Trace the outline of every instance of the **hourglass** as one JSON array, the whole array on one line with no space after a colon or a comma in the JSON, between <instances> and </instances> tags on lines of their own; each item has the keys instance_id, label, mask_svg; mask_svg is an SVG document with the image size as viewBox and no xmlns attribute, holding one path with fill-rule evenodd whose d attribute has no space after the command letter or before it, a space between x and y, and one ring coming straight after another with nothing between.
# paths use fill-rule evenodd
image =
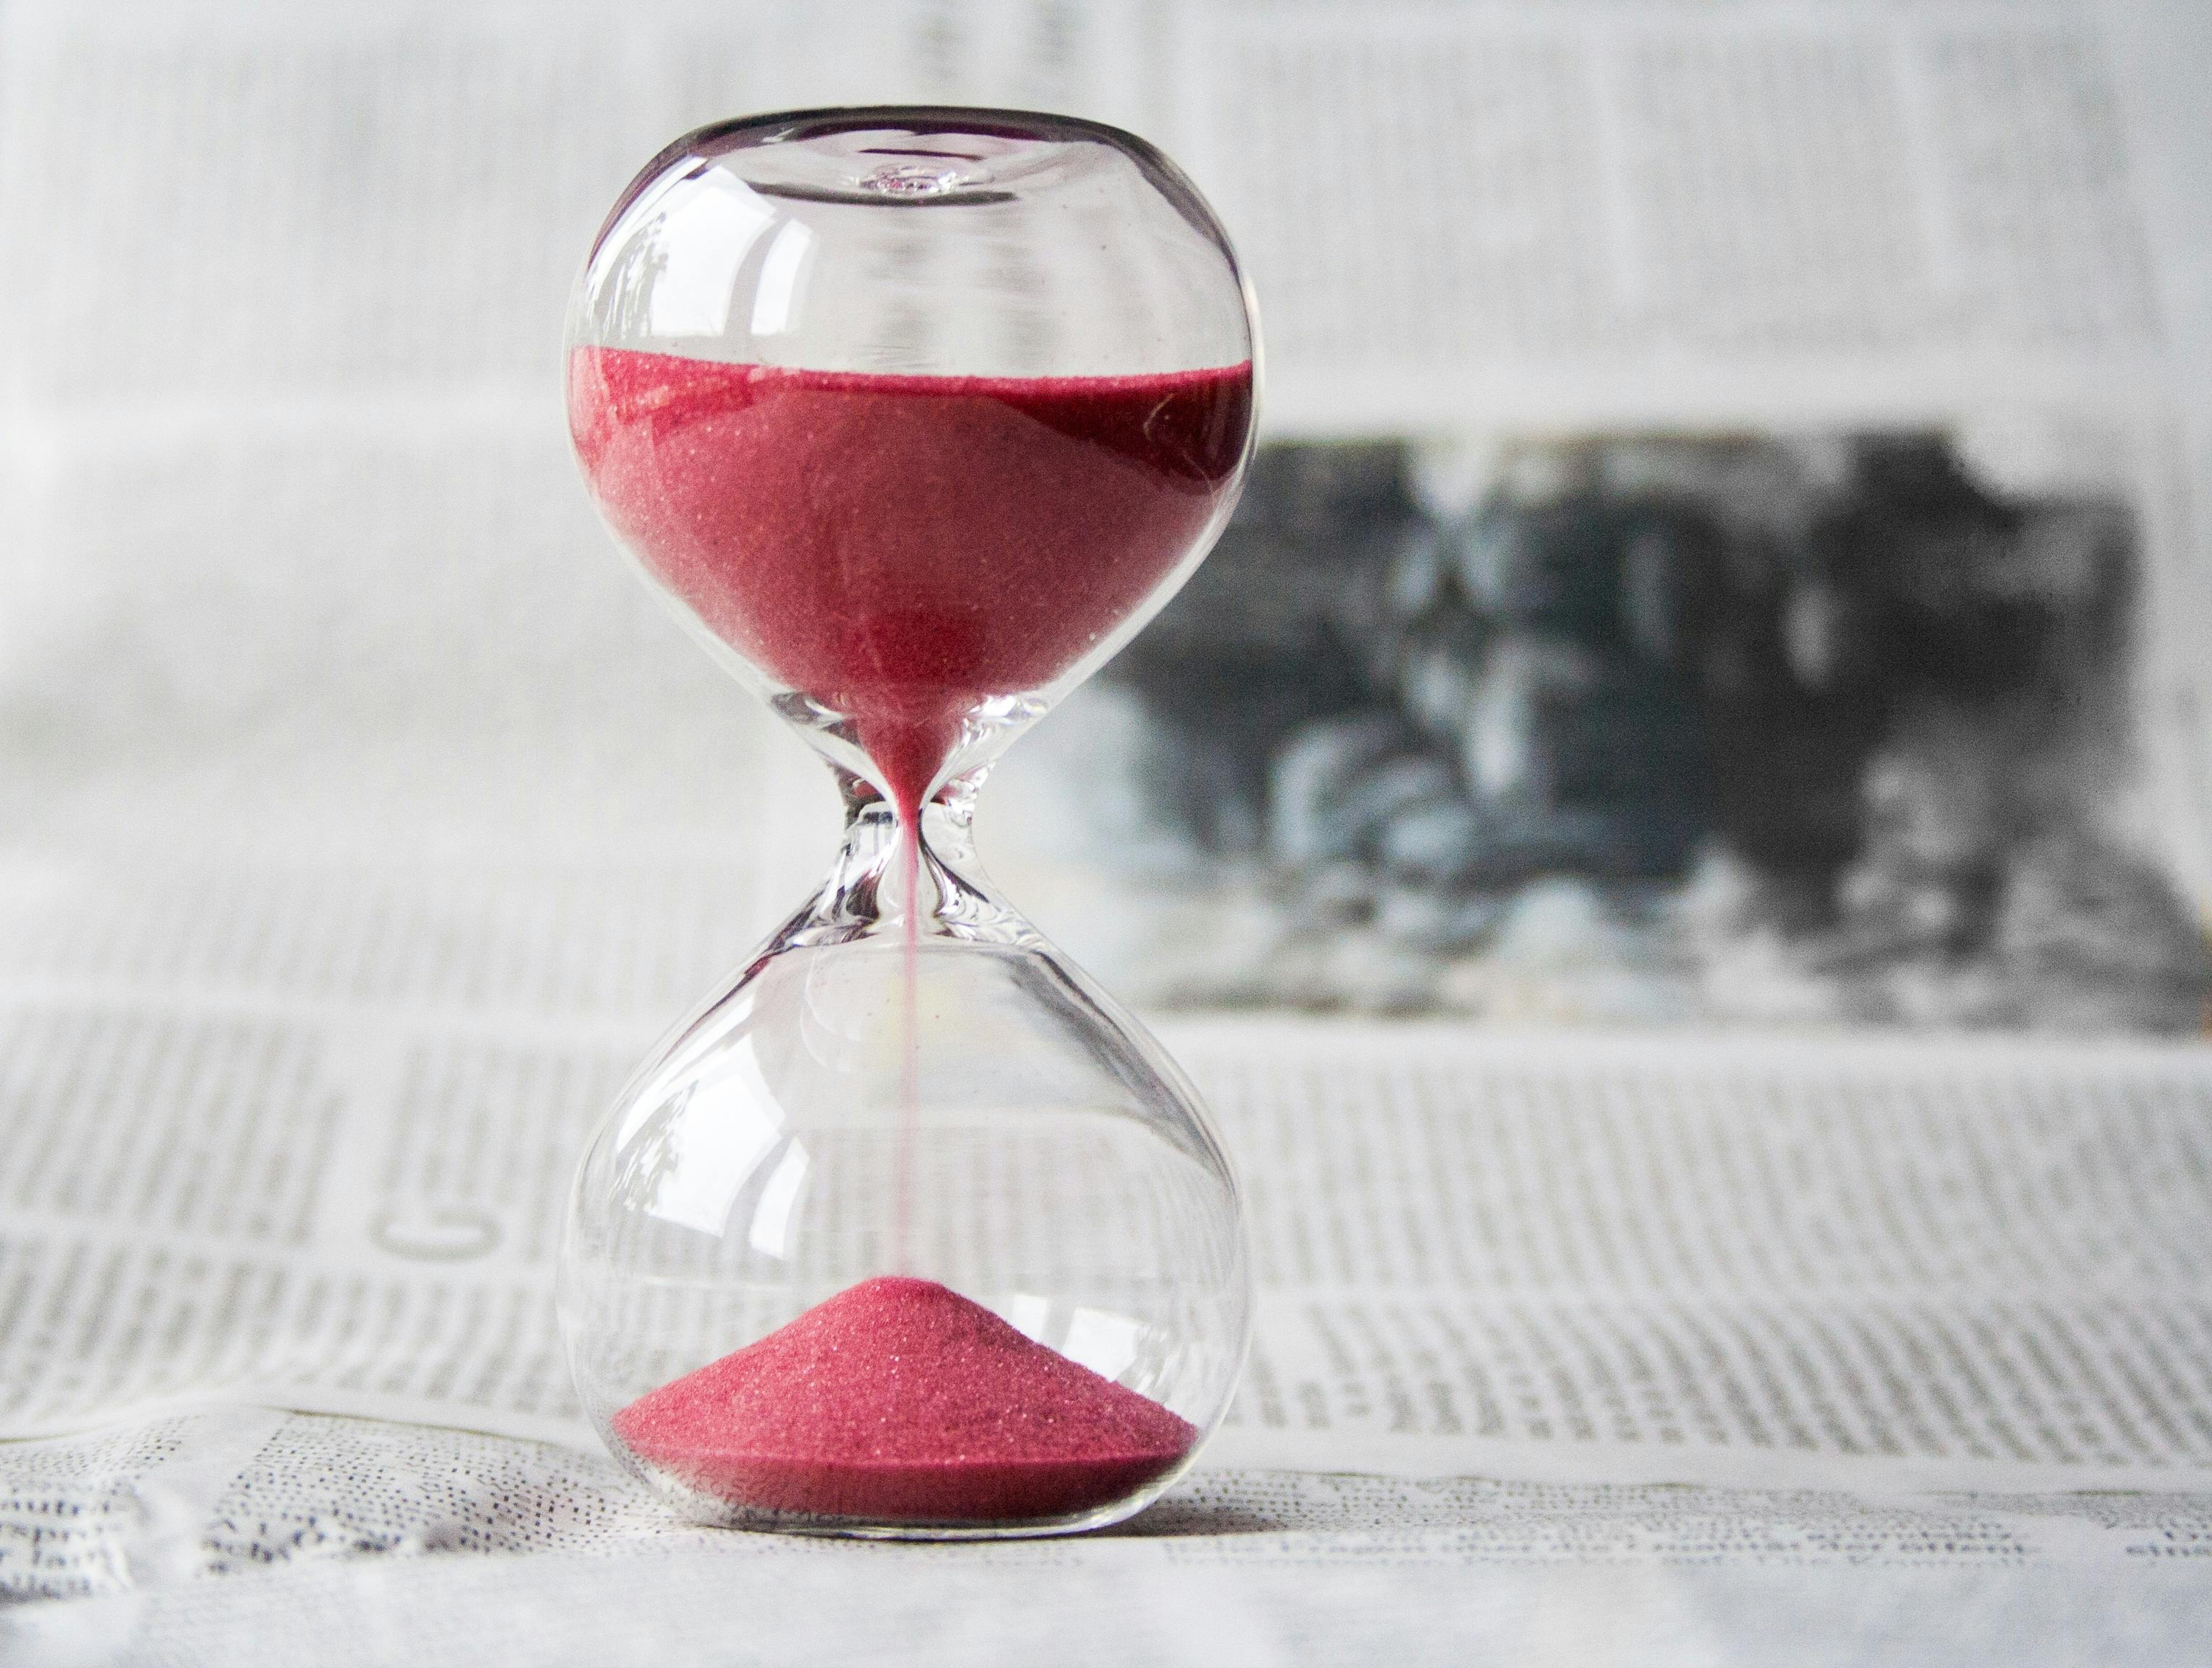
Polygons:
<instances>
[{"instance_id":1,"label":"hourglass","mask_svg":"<svg viewBox=\"0 0 2212 1668\"><path fill-rule=\"evenodd\" d=\"M571 312L566 368L571 435L593 497L625 550L715 655L829 759L844 800L845 839L823 888L634 1075L592 1141L574 1186L561 1256L560 1318L582 1405L623 1464L696 1520L817 1532L956 1537L1065 1531L1120 1519L1166 1488L1224 1415L1244 1355L1251 1297L1236 1184L1194 1089L1157 1043L988 886L970 846L976 788L1006 746L1120 647L1185 581L1228 516L1249 454L1255 401L1252 304L1221 228L1191 184L1144 142L1091 122L1000 111L878 108L768 116L700 130L663 151L624 192L593 248Z\"/></svg>"}]
</instances>

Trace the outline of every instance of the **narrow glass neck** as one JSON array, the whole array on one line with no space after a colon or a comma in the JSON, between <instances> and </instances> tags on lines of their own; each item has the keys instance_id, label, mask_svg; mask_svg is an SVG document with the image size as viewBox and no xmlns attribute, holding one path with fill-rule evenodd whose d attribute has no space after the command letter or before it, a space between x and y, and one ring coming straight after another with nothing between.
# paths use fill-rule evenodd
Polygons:
<instances>
[{"instance_id":1,"label":"narrow glass neck","mask_svg":"<svg viewBox=\"0 0 2212 1668\"><path fill-rule=\"evenodd\" d=\"M885 934L906 935L910 922L915 937L1027 944L1035 941L1034 928L993 894L975 855L971 828L975 797L987 770L977 770L945 783L923 805L911 846L894 807L872 782L842 766L834 765L845 811L843 841L824 883L808 906L779 936L782 947L841 942Z\"/></svg>"}]
</instances>

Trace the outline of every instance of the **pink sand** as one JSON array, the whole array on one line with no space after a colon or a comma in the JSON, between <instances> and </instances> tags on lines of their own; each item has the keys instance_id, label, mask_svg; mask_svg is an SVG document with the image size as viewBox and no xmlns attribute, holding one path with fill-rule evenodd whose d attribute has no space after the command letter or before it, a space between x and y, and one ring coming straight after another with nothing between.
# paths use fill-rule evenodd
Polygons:
<instances>
[{"instance_id":1,"label":"pink sand","mask_svg":"<svg viewBox=\"0 0 2212 1668\"><path fill-rule=\"evenodd\" d=\"M898 1523L1012 1522L1071 1517L1119 1500L1174 1467L1197 1441L1197 1429L1168 1409L1030 1339L988 1310L933 1281L883 1276L856 1284L758 1341L641 1397L615 1415L614 1431L639 1458L695 1488L753 1511Z\"/></svg>"}]
</instances>

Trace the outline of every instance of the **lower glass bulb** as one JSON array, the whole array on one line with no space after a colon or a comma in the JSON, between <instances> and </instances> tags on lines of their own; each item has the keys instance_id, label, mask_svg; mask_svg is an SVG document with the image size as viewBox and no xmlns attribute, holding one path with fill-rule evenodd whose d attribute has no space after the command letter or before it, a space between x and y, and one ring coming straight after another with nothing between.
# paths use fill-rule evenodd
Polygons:
<instances>
[{"instance_id":1,"label":"lower glass bulb","mask_svg":"<svg viewBox=\"0 0 2212 1668\"><path fill-rule=\"evenodd\" d=\"M847 844L830 884L732 984L642 1067L595 1135L576 1183L562 1260L562 1323L585 1409L626 1466L699 1521L834 1532L961 1537L1080 1529L1127 1516L1168 1487L1226 1409L1244 1352L1250 1305L1236 1187L1191 1090L1157 1044L981 883L966 844L967 798L957 788L927 809L909 891L890 807L855 781Z\"/></svg>"}]
</instances>

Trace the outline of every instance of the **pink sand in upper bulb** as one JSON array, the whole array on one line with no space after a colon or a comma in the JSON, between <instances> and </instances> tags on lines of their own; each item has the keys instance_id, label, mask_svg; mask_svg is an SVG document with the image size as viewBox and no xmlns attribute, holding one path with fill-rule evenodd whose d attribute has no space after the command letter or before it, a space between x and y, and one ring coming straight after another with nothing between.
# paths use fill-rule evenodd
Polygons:
<instances>
[{"instance_id":1,"label":"pink sand in upper bulb","mask_svg":"<svg viewBox=\"0 0 2212 1668\"><path fill-rule=\"evenodd\" d=\"M902 816L929 790L968 711L989 697L1022 694L1051 684L1130 617L1190 553L1216 511L1242 457L1254 411L1250 363L1148 375L1023 379L842 373L719 362L628 350L581 347L568 362L568 419L580 460L604 513L643 561L720 638L787 685L851 718Z\"/></svg>"},{"instance_id":2,"label":"pink sand in upper bulb","mask_svg":"<svg viewBox=\"0 0 2212 1668\"><path fill-rule=\"evenodd\" d=\"M614 1415L614 1433L638 1458L696 1489L753 1511L896 1523L1031 1522L1073 1516L1120 1500L1174 1467L1196 1443L1198 1430L1170 1410L1030 1339L988 1310L933 1281L885 1276L858 1283L757 1342L641 1397Z\"/></svg>"}]
</instances>

